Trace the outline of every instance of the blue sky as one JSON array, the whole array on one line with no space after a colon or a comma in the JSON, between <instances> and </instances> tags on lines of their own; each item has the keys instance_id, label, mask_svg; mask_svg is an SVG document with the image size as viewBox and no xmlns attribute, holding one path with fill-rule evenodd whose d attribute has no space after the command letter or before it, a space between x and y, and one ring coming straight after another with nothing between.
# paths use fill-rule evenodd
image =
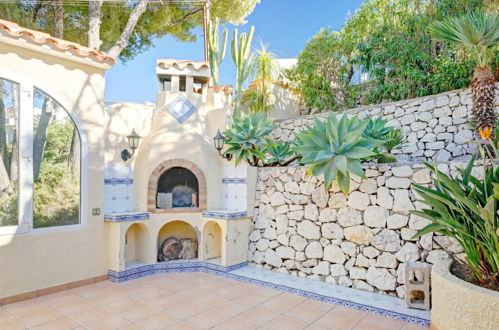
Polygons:
<instances>
[{"instance_id":1,"label":"blue sky","mask_svg":"<svg viewBox=\"0 0 499 330\"><path fill-rule=\"evenodd\" d=\"M362 4L363 0L263 0L256 7L253 13L247 17L248 24L236 27L241 31L248 31L251 25L255 25L255 31L253 46L258 47L261 39L279 58L291 58L296 57L308 41L321 27L330 26L336 30L341 28L349 12L353 13ZM139 55L126 64L117 64L106 73L106 101L155 102L157 87L155 76L155 59L167 58L203 60L203 41L202 32L199 28L196 32L198 38L197 42L187 43L179 42L170 37L166 37L156 40L155 47ZM228 49L225 59L220 68L220 84L233 84L235 77L235 69ZM233 26L229 25L229 39L232 34Z\"/></svg>"}]
</instances>

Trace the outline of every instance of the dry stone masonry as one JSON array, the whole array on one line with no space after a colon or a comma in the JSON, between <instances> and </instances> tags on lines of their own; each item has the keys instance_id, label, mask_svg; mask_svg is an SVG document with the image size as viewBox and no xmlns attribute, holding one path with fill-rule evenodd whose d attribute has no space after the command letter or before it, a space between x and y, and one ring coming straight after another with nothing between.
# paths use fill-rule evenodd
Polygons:
<instances>
[{"instance_id":1,"label":"dry stone masonry","mask_svg":"<svg viewBox=\"0 0 499 330\"><path fill-rule=\"evenodd\" d=\"M429 221L408 212L422 207L411 189L411 182L427 185L431 183L430 171L421 164L397 164L393 165L365 165L366 179L354 178L351 182L351 192L345 196L334 183L330 191L326 192L321 177L305 176L305 167L259 168L253 229L250 233L249 259L254 264L283 273L320 280L349 287L404 297L404 263L416 261L431 264L441 258L449 258L449 253L461 254L462 250L451 238L431 233L417 239L412 238L417 231L427 225ZM465 163L439 164L441 171L455 173L455 166L464 167Z\"/></svg>"},{"instance_id":2,"label":"dry stone masonry","mask_svg":"<svg viewBox=\"0 0 499 330\"><path fill-rule=\"evenodd\" d=\"M398 156L399 161L417 161L433 159L437 161L447 161L458 158L474 153L475 146L466 142L473 139L473 134L468 124L472 103L470 89L458 90L445 93L414 99L400 101L392 103L373 105L347 110L351 114L358 114L362 117L380 116L388 120L388 125L400 128L404 131L407 143ZM279 121L278 126L272 133L274 138L286 141L294 140L296 133L312 123L312 115L296 119ZM318 118L324 118L328 114L318 114ZM499 112L499 97L495 107Z\"/></svg>"}]
</instances>

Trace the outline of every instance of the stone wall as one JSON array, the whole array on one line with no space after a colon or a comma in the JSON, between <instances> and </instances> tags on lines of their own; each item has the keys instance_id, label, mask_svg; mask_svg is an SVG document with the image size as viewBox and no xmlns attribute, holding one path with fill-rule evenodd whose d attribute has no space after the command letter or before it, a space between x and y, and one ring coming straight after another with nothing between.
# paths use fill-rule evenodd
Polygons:
<instances>
[{"instance_id":1,"label":"stone wall","mask_svg":"<svg viewBox=\"0 0 499 330\"><path fill-rule=\"evenodd\" d=\"M408 261L419 261L433 264L438 258L448 258L447 252L460 254L463 250L449 237L429 233L418 239L412 238L415 233L430 222L408 212L422 206L417 202L411 188L411 182L427 185L431 183L430 171L421 164L364 165L367 179L354 178L351 182L351 193L344 195L334 183L330 191L326 192L321 177L305 176L305 167L259 168L253 228L250 233L249 260L254 264L280 272L324 281L354 288L385 293L404 297L404 263ZM439 164L441 171L455 173L456 165L464 169L465 163Z\"/></svg>"},{"instance_id":2,"label":"stone wall","mask_svg":"<svg viewBox=\"0 0 499 330\"><path fill-rule=\"evenodd\" d=\"M400 161L419 161L433 159L440 161L447 161L471 154L475 151L475 145L466 143L473 138L473 134L468 125L469 115L472 105L470 90L457 90L445 93L414 99L400 101L392 103L373 105L347 110L351 114L358 114L363 117L381 116L389 120L388 125L402 128L406 136L407 144L398 156ZM272 132L272 137L286 141L293 140L297 132L312 123L312 115L295 119L285 120L277 122L278 127ZM496 104L497 111L499 111L499 94ZM318 118L324 118L328 114L318 114Z\"/></svg>"}]
</instances>

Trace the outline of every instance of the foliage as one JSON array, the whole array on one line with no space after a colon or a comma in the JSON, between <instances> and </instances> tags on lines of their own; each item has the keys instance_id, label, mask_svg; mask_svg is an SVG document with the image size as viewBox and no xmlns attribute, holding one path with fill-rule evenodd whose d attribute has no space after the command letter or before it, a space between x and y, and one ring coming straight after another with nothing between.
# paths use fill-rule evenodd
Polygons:
<instances>
[{"instance_id":1,"label":"foliage","mask_svg":"<svg viewBox=\"0 0 499 330\"><path fill-rule=\"evenodd\" d=\"M232 155L235 157L236 165L245 160L252 166L257 166L265 161L265 148L266 142L265 137L276 127L273 124L271 119L267 119L263 113L249 113L243 113L239 116L233 118L232 127L223 133L226 137L226 143L231 147L224 153L227 155Z\"/></svg>"},{"instance_id":2,"label":"foliage","mask_svg":"<svg viewBox=\"0 0 499 330\"><path fill-rule=\"evenodd\" d=\"M261 43L260 48L256 51L251 68L251 74L253 81L243 95L242 103L250 110L254 112L262 111L266 113L270 112L273 106L275 99L272 99L271 90L273 84L276 80L279 73L279 69L275 60L276 56L274 53L270 52L265 44Z\"/></svg>"},{"instance_id":3,"label":"foliage","mask_svg":"<svg viewBox=\"0 0 499 330\"><path fill-rule=\"evenodd\" d=\"M34 183L34 200L33 223L35 228L59 225L75 224L79 222L79 173L72 173L68 165L68 161L73 133L74 125L71 121L61 122L56 120L52 120L48 127L47 138L47 142L42 161L39 177Z\"/></svg>"},{"instance_id":4,"label":"foliage","mask_svg":"<svg viewBox=\"0 0 499 330\"><path fill-rule=\"evenodd\" d=\"M234 29L234 33L231 42L231 52L232 58L236 66L236 83L234 97L235 104L234 113L236 117L240 115L241 111L242 88L244 83L249 77L253 63L254 55L250 53L254 30L254 26L251 26L249 33L242 33L238 36L238 29Z\"/></svg>"},{"instance_id":5,"label":"foliage","mask_svg":"<svg viewBox=\"0 0 499 330\"><path fill-rule=\"evenodd\" d=\"M389 163L396 162L396 157L392 156L392 151L395 150L401 149L406 143L404 135L401 129L392 128L384 137L384 141L381 147L386 152L378 154L378 163Z\"/></svg>"},{"instance_id":6,"label":"foliage","mask_svg":"<svg viewBox=\"0 0 499 330\"><path fill-rule=\"evenodd\" d=\"M340 188L343 193L348 193L350 188L350 173L364 178L364 174L361 164L361 160L370 158L377 154L371 150L383 144L382 140L364 138L363 135L366 128L369 124L368 120L362 120L357 116L353 116L350 120L345 112L339 120L334 114L330 113L325 122L320 121L316 116L314 119L314 126L310 126L305 130L298 134L296 139L297 143L296 152L302 155L301 162L308 165L307 172L314 175L324 174L325 188L329 189L334 179L336 179Z\"/></svg>"},{"instance_id":7,"label":"foliage","mask_svg":"<svg viewBox=\"0 0 499 330\"><path fill-rule=\"evenodd\" d=\"M430 232L437 232L455 238L466 254L465 261L472 271L477 280L482 283L499 285L499 217L497 216L499 199L499 166L493 161L487 164L484 160L483 167L484 178L482 179L472 174L475 158L473 157L464 170L460 170L460 176L454 178L441 172L436 165L425 164L434 175L434 182L435 188L430 188L420 185L413 185L413 189L421 197L420 201L431 208L410 212L433 222L416 233L416 238ZM485 152L482 147L482 160Z\"/></svg>"},{"instance_id":8,"label":"foliage","mask_svg":"<svg viewBox=\"0 0 499 330\"><path fill-rule=\"evenodd\" d=\"M319 111L351 108L359 104L379 103L386 100L391 101L435 94L454 89L468 87L473 70L473 59L470 53L458 47L431 40L428 28L431 22L450 16L460 15L471 11L480 10L485 11L497 8L493 1L469 0L445 0L433 1L411 0L368 0L346 21L340 31L333 31L329 28L323 28L311 39L299 55L297 64L292 73L288 75L297 85L304 99L305 105ZM362 71L369 74L369 81L356 86L356 78ZM499 64L499 52L495 51L496 56L494 68Z\"/></svg>"},{"instance_id":9,"label":"foliage","mask_svg":"<svg viewBox=\"0 0 499 330\"><path fill-rule=\"evenodd\" d=\"M228 29L224 28L223 32L223 36L221 48L219 42L219 19L217 18L210 22L208 29L208 41L209 53L210 71L214 86L218 86L219 82L219 66L222 62L225 57L226 49L228 34Z\"/></svg>"},{"instance_id":10,"label":"foliage","mask_svg":"<svg viewBox=\"0 0 499 330\"><path fill-rule=\"evenodd\" d=\"M368 124L363 134L363 138L381 140L384 142L378 147L376 147L372 150L375 152L378 163L393 163L397 161L397 158L392 153L393 150L402 148L405 142L405 139L401 130L400 129L396 129L390 126L386 126L388 120L378 117L366 119Z\"/></svg>"},{"instance_id":11,"label":"foliage","mask_svg":"<svg viewBox=\"0 0 499 330\"><path fill-rule=\"evenodd\" d=\"M266 161L266 166L275 166L279 165L284 166L288 165L292 161L298 159L295 155L295 151L294 149L295 143L291 142L285 142L278 140L267 139L265 150L269 157Z\"/></svg>"},{"instance_id":12,"label":"foliage","mask_svg":"<svg viewBox=\"0 0 499 330\"><path fill-rule=\"evenodd\" d=\"M449 17L441 21L433 22L429 27L429 31L434 39L444 41L452 45L464 46L472 52L477 63L478 67L486 67L490 65L494 59L496 54L495 51L499 42L499 13L490 13L476 12L460 16Z\"/></svg>"},{"instance_id":13,"label":"foliage","mask_svg":"<svg viewBox=\"0 0 499 330\"><path fill-rule=\"evenodd\" d=\"M305 106L321 110L332 110L349 107L353 106L352 97L355 87L350 85L351 78L353 74L353 68L348 62L350 54L347 53L348 48L345 41L341 38L341 34L328 28L322 28L308 43L299 55L297 65L292 71L288 73L287 78L298 83L298 87L304 98L305 102Z\"/></svg>"},{"instance_id":14,"label":"foliage","mask_svg":"<svg viewBox=\"0 0 499 330\"><path fill-rule=\"evenodd\" d=\"M120 60L125 62L152 47L156 39L169 35L181 41L192 41L196 40L195 28L202 25L202 5L196 2L164 1L149 1L144 13L140 16L126 47L119 55ZM55 1L22 0L14 3L10 2L0 4L0 16L4 19L14 21L22 26L54 34L55 23L54 12ZM128 2L103 2L100 34L101 43L100 50L107 51L115 45L125 27L136 4L132 5ZM88 45L88 3L81 1L77 3L64 3L64 38L84 45ZM244 22L244 18L250 14L260 0L210 0L212 18L218 18L225 23L239 24Z\"/></svg>"},{"instance_id":15,"label":"foliage","mask_svg":"<svg viewBox=\"0 0 499 330\"><path fill-rule=\"evenodd\" d=\"M499 39L499 13L493 13L475 12L459 16L445 18L441 21L433 22L429 28L431 34L434 39L445 42L450 45L462 47L469 51L476 62L476 67L471 87L472 91L473 109L472 107L473 120L478 129L494 128L497 116L495 106L496 87L492 70L492 63L497 59Z\"/></svg>"}]
</instances>

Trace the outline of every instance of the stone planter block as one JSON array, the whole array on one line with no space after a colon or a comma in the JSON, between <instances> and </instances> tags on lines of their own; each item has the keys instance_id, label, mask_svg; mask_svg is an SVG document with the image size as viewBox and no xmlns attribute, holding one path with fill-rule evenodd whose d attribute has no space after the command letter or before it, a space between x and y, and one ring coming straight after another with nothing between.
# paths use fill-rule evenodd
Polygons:
<instances>
[{"instance_id":1,"label":"stone planter block","mask_svg":"<svg viewBox=\"0 0 499 330\"><path fill-rule=\"evenodd\" d=\"M407 307L417 309L430 310L430 272L431 268L429 264L417 262L407 262L405 265L405 300Z\"/></svg>"}]
</instances>

